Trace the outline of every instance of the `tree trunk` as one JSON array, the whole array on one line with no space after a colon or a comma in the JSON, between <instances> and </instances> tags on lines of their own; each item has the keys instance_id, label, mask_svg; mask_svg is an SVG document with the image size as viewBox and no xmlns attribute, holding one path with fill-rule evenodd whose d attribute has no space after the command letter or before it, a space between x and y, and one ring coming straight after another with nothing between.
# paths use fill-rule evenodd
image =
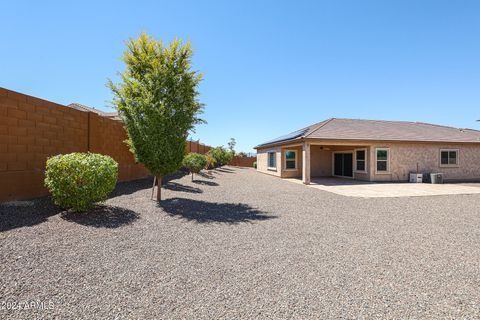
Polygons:
<instances>
[{"instance_id":1,"label":"tree trunk","mask_svg":"<svg viewBox=\"0 0 480 320\"><path fill-rule=\"evenodd\" d=\"M157 177L157 186L158 184L157 191L157 201L160 202L161 200L161 193L162 181L162 177L158 176Z\"/></svg>"},{"instance_id":2,"label":"tree trunk","mask_svg":"<svg viewBox=\"0 0 480 320\"><path fill-rule=\"evenodd\" d=\"M150 198L152 201L154 194L155 188L157 181L157 179L155 175L154 178L152 188L151 198Z\"/></svg>"}]
</instances>

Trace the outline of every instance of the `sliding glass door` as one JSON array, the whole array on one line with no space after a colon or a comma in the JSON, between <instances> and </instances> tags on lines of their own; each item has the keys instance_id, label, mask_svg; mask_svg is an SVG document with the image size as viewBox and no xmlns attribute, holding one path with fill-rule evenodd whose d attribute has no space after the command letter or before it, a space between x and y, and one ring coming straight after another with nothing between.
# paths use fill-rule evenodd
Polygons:
<instances>
[{"instance_id":1,"label":"sliding glass door","mask_svg":"<svg viewBox=\"0 0 480 320\"><path fill-rule=\"evenodd\" d=\"M334 153L334 168L333 173L335 176L352 177L353 177L353 153L350 152L346 153L342 153L336 152L338 153Z\"/></svg>"}]
</instances>

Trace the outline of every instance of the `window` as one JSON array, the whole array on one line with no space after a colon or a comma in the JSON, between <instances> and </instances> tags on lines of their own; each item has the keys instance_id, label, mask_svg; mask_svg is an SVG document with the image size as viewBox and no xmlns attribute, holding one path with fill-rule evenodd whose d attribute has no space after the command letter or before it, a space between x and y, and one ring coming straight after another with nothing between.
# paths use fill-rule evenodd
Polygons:
<instances>
[{"instance_id":1,"label":"window","mask_svg":"<svg viewBox=\"0 0 480 320\"><path fill-rule=\"evenodd\" d=\"M443 149L441 150L440 151L440 166L457 166L458 164L458 150L454 149L453 150L447 149Z\"/></svg>"},{"instance_id":2,"label":"window","mask_svg":"<svg viewBox=\"0 0 480 320\"><path fill-rule=\"evenodd\" d=\"M268 168L272 169L276 169L276 152L268 152Z\"/></svg>"},{"instance_id":3,"label":"window","mask_svg":"<svg viewBox=\"0 0 480 320\"><path fill-rule=\"evenodd\" d=\"M293 150L286 150L285 153L285 170L296 170L297 168L297 151Z\"/></svg>"},{"instance_id":4,"label":"window","mask_svg":"<svg viewBox=\"0 0 480 320\"><path fill-rule=\"evenodd\" d=\"M388 173L389 171L389 149L385 148L377 148L376 151L376 172L379 173Z\"/></svg>"},{"instance_id":5,"label":"window","mask_svg":"<svg viewBox=\"0 0 480 320\"><path fill-rule=\"evenodd\" d=\"M366 150L364 149L360 149L362 150L356 150L356 171L361 172L366 172Z\"/></svg>"}]
</instances>

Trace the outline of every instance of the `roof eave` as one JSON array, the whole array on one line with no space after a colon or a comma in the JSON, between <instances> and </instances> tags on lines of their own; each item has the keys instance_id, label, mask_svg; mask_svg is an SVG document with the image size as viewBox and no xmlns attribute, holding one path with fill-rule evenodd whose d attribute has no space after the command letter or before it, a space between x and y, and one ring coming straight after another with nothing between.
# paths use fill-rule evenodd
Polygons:
<instances>
[{"instance_id":1,"label":"roof eave","mask_svg":"<svg viewBox=\"0 0 480 320\"><path fill-rule=\"evenodd\" d=\"M393 142L410 143L433 143L456 144L480 144L480 140L478 141L457 141L435 140L418 140L396 139L379 139L357 138L346 139L342 138L324 138L310 137L306 137L305 140L309 142L314 141L327 141L325 142L334 141L353 141L351 142L360 141L373 142L377 141L384 142L390 142L395 143Z\"/></svg>"},{"instance_id":2,"label":"roof eave","mask_svg":"<svg viewBox=\"0 0 480 320\"><path fill-rule=\"evenodd\" d=\"M328 143L344 141L349 142L357 142L361 141L370 142L381 141L379 142L402 143L422 143L445 144L480 144L480 141L451 141L429 140L415 140L393 139L367 139L363 138L355 139L346 139L324 138L310 138L303 137L299 138L273 143L259 145L254 147L255 150L261 149L280 146L306 141L311 142L320 141Z\"/></svg>"},{"instance_id":3,"label":"roof eave","mask_svg":"<svg viewBox=\"0 0 480 320\"><path fill-rule=\"evenodd\" d=\"M271 147L284 145L289 144L292 142L299 142L304 140L306 138L302 137L297 138L288 140L280 141L272 143L263 144L255 146L254 149L266 148Z\"/></svg>"}]
</instances>

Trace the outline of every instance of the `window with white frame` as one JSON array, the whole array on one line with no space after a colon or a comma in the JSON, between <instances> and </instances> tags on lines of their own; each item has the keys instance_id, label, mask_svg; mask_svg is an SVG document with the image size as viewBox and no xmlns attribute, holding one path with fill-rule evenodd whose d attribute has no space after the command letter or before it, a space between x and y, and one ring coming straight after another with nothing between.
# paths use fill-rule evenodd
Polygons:
<instances>
[{"instance_id":1,"label":"window with white frame","mask_svg":"<svg viewBox=\"0 0 480 320\"><path fill-rule=\"evenodd\" d=\"M358 149L355 154L356 158L356 171L361 172L366 172L366 150L364 149Z\"/></svg>"},{"instance_id":2,"label":"window with white frame","mask_svg":"<svg viewBox=\"0 0 480 320\"><path fill-rule=\"evenodd\" d=\"M440 165L443 166L457 166L458 164L458 150L456 149L441 149L440 152Z\"/></svg>"},{"instance_id":3,"label":"window with white frame","mask_svg":"<svg viewBox=\"0 0 480 320\"><path fill-rule=\"evenodd\" d=\"M295 150L286 150L285 153L285 170L296 170L297 168L297 151Z\"/></svg>"},{"instance_id":4,"label":"window with white frame","mask_svg":"<svg viewBox=\"0 0 480 320\"><path fill-rule=\"evenodd\" d=\"M268 152L268 168L272 169L276 169L276 152Z\"/></svg>"},{"instance_id":5,"label":"window with white frame","mask_svg":"<svg viewBox=\"0 0 480 320\"><path fill-rule=\"evenodd\" d=\"M377 148L376 151L376 172L379 173L388 173L389 171L389 159L390 153L388 148Z\"/></svg>"}]
</instances>

